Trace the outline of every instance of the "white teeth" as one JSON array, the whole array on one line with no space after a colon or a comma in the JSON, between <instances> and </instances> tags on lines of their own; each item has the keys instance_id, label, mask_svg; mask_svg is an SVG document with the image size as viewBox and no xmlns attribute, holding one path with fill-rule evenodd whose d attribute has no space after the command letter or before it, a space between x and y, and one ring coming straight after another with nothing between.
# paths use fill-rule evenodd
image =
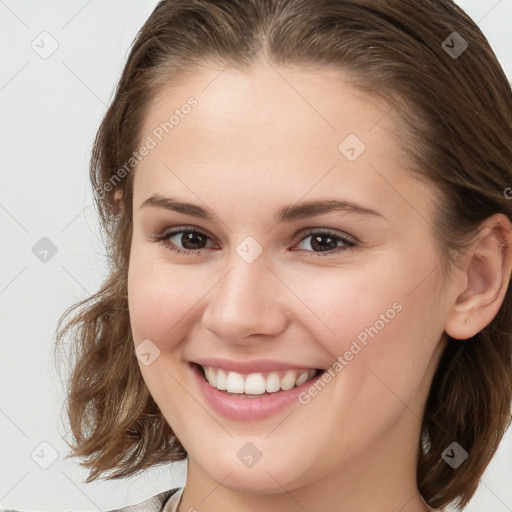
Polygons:
<instances>
[{"instance_id":1,"label":"white teeth","mask_svg":"<svg viewBox=\"0 0 512 512\"><path fill-rule=\"evenodd\" d=\"M245 382L244 391L247 394L261 394L265 393L266 389L266 381L261 374L255 373L253 374L249 374L246 378Z\"/></svg>"},{"instance_id":2,"label":"white teeth","mask_svg":"<svg viewBox=\"0 0 512 512\"><path fill-rule=\"evenodd\" d=\"M227 388L227 378L226 374L223 370L219 369L217 373L217 378L216 383L212 384L212 386L213 386L220 390L226 390ZM213 369L210 368L212 373L214 373Z\"/></svg>"},{"instance_id":3,"label":"white teeth","mask_svg":"<svg viewBox=\"0 0 512 512\"><path fill-rule=\"evenodd\" d=\"M308 380L309 376L309 372L304 372L298 377L296 381L296 385L298 386L302 384Z\"/></svg>"},{"instance_id":4,"label":"white teeth","mask_svg":"<svg viewBox=\"0 0 512 512\"><path fill-rule=\"evenodd\" d=\"M280 379L277 372L270 372L266 378L260 373L251 373L244 378L241 374L231 371L227 372L221 369L215 370L211 367L205 365L204 370L206 379L210 385L222 391L226 391L230 393L260 395L266 393L274 393L283 390L289 390L304 383L316 374L316 370L312 369L299 373L295 370L290 370Z\"/></svg>"},{"instance_id":5,"label":"white teeth","mask_svg":"<svg viewBox=\"0 0 512 512\"><path fill-rule=\"evenodd\" d=\"M280 382L281 389L286 390L292 389L295 386L296 378L295 374L292 372L288 372L286 375Z\"/></svg>"},{"instance_id":6,"label":"white teeth","mask_svg":"<svg viewBox=\"0 0 512 512\"><path fill-rule=\"evenodd\" d=\"M233 393L244 393L244 381L243 377L239 374L234 372L229 372L227 379L227 391Z\"/></svg>"},{"instance_id":7,"label":"white teeth","mask_svg":"<svg viewBox=\"0 0 512 512\"><path fill-rule=\"evenodd\" d=\"M280 389L280 381L279 377L277 373L273 372L274 373L270 373L266 380L266 391L270 393L279 391Z\"/></svg>"},{"instance_id":8,"label":"white teeth","mask_svg":"<svg viewBox=\"0 0 512 512\"><path fill-rule=\"evenodd\" d=\"M215 373L211 367L207 367L205 368L206 376L207 380L214 386L216 386L217 382L217 377Z\"/></svg>"}]
</instances>

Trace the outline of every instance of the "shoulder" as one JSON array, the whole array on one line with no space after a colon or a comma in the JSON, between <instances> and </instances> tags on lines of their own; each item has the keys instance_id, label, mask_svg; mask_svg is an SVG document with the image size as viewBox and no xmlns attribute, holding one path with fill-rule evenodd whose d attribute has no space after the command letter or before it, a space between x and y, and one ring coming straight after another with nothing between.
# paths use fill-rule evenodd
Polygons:
<instances>
[{"instance_id":1,"label":"shoulder","mask_svg":"<svg viewBox=\"0 0 512 512\"><path fill-rule=\"evenodd\" d=\"M164 506L171 496L182 488L178 487L158 494L138 504L132 505L118 509L110 510L106 512L161 512ZM16 509L0 509L0 512L21 512Z\"/></svg>"},{"instance_id":2,"label":"shoulder","mask_svg":"<svg viewBox=\"0 0 512 512\"><path fill-rule=\"evenodd\" d=\"M106 512L161 512L162 508L172 495L176 493L181 488L177 487L170 490L162 492L140 503L121 508L108 511Z\"/></svg>"}]
</instances>

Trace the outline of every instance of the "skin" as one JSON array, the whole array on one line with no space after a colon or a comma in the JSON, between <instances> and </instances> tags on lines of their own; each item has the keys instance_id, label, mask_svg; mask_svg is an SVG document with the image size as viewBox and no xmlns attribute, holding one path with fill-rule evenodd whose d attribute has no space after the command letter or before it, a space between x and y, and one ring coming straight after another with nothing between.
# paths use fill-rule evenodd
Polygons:
<instances>
[{"instance_id":1,"label":"skin","mask_svg":"<svg viewBox=\"0 0 512 512\"><path fill-rule=\"evenodd\" d=\"M304 510L408 512L430 510L417 491L415 471L421 420L432 377L447 339L445 333L462 340L473 336L494 318L503 300L511 270L510 223L504 215L493 216L478 240L461 258L447 283L441 280L439 255L430 233L436 190L407 175L407 160L391 137L398 122L388 111L389 107L365 96L344 82L342 73L324 69L278 68L262 63L249 72L213 67L192 73L154 100L144 122L141 141L192 95L199 103L139 164L134 177L133 232L129 270L129 307L135 347L148 337L161 352L149 367L138 362L145 382L164 415L189 454L187 479L179 510L281 512ZM282 360L312 368L328 368L364 329L372 325L397 302L403 307L308 405L298 403L264 420L237 422L221 417L206 404L194 381L187 361L212 356L240 359L263 358ZM347 199L379 211L383 217L336 211L276 225L271 215L280 207L309 199ZM209 236L199 254L179 255L150 238L164 230L186 226ZM211 209L216 220L207 221L165 209L139 206L154 192ZM323 253L313 247L310 228L326 229L360 241L355 249L338 242L342 250ZM367 149L352 163L338 149L339 143L352 133L365 143ZM237 246L249 235L257 240L264 252L249 264L236 253ZM241 463L236 454L249 441L263 454L251 469ZM180 234L170 239L177 246L187 249Z\"/></svg>"}]
</instances>

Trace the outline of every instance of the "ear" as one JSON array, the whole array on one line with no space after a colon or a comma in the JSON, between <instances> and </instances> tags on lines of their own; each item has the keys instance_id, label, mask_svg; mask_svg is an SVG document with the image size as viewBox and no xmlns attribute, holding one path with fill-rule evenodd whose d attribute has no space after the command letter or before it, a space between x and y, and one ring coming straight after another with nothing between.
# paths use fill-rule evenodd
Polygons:
<instances>
[{"instance_id":1,"label":"ear","mask_svg":"<svg viewBox=\"0 0 512 512\"><path fill-rule=\"evenodd\" d=\"M113 198L114 196L114 202L117 208L121 214L124 212L124 204L122 200L123 195L122 190L118 188L115 192Z\"/></svg>"},{"instance_id":2,"label":"ear","mask_svg":"<svg viewBox=\"0 0 512 512\"><path fill-rule=\"evenodd\" d=\"M509 219L503 214L497 214L485 220L484 226L477 239L471 246L464 259L466 267L461 269L463 271L461 291L447 319L445 326L445 332L454 339L468 339L482 330L494 319L502 304L510 281L512 266L512 225Z\"/></svg>"}]
</instances>

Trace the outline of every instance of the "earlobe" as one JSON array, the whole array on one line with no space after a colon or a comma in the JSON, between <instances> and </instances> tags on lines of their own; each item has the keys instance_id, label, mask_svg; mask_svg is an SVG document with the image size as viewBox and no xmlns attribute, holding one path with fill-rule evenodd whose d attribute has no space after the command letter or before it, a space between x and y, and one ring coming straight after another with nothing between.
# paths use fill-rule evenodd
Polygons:
<instances>
[{"instance_id":1,"label":"earlobe","mask_svg":"<svg viewBox=\"0 0 512 512\"><path fill-rule=\"evenodd\" d=\"M124 205L122 200L122 196L123 196L122 190L118 189L117 189L114 194L114 202L119 211L121 215L124 211Z\"/></svg>"},{"instance_id":2,"label":"earlobe","mask_svg":"<svg viewBox=\"0 0 512 512\"><path fill-rule=\"evenodd\" d=\"M484 227L469 250L468 257L469 262L465 272L466 287L458 296L448 317L445 327L445 332L454 339L467 339L475 335L491 323L502 305L511 276L512 258L512 225L507 217L502 214L497 214L486 220Z\"/></svg>"}]
</instances>

